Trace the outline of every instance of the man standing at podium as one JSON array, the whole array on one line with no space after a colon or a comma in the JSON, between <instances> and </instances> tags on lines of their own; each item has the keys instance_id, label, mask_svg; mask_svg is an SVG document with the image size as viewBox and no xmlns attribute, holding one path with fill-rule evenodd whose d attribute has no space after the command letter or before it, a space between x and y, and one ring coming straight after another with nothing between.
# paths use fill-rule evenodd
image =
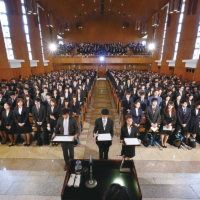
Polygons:
<instances>
[{"instance_id":1,"label":"man standing at podium","mask_svg":"<svg viewBox=\"0 0 200 200\"><path fill-rule=\"evenodd\" d=\"M96 118L95 124L94 131L93 129L93 134L96 140L96 144L98 145L99 149L99 159L108 159L108 154L109 148L112 144L112 141L98 141L98 135L99 134L101 134L110 133L112 138L113 138L113 127L114 123L112 119L108 118L109 112L109 110L107 109L102 109L101 114L103 116L97 119ZM97 135L97 132L98 130L98 134Z\"/></svg>"},{"instance_id":2,"label":"man standing at podium","mask_svg":"<svg viewBox=\"0 0 200 200\"><path fill-rule=\"evenodd\" d=\"M65 135L74 136L74 140L76 140L78 135L79 130L76 119L75 117L69 115L70 111L68 108L64 108L61 110L61 114L62 116L58 119L57 124L54 130L54 134L52 136L53 139L55 136L55 134L59 134L59 128L60 130L60 135ZM64 159L66 164L64 170L66 170L68 164L70 159L74 159L74 142L63 142L65 143L61 143L62 148L63 152ZM71 155L68 155L68 151L69 149L69 154Z\"/></svg>"}]
</instances>

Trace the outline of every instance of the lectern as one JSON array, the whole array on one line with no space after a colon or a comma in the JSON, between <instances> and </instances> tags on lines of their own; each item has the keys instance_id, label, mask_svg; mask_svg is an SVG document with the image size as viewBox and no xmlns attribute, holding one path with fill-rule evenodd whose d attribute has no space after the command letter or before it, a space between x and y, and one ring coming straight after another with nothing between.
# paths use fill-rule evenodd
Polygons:
<instances>
[{"instance_id":1,"label":"lectern","mask_svg":"<svg viewBox=\"0 0 200 200\"><path fill-rule=\"evenodd\" d=\"M108 189L111 184L116 183L126 187L132 200L141 200L142 196L138 180L136 171L133 160L124 161L123 165L122 167L126 168L130 168L130 172L126 173L120 172L120 168L121 162L120 160L93 160L93 177L97 182L96 187L90 188L86 187L85 182L89 179L90 175L89 170L90 165L89 164L89 160L81 159L82 167L88 167L88 174L81 174L81 179L79 188L72 187L68 187L67 184L69 177L71 173L75 173L75 166L76 160L71 160L69 163L66 174L61 195L61 199L64 200L102 200L104 192Z\"/></svg>"}]
</instances>

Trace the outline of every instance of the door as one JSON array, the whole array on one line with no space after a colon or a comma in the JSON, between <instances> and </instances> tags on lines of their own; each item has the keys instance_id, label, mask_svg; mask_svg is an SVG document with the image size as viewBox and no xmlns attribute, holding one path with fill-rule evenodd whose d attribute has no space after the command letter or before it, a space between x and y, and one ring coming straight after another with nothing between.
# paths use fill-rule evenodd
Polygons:
<instances>
[{"instance_id":1,"label":"door","mask_svg":"<svg viewBox=\"0 0 200 200\"><path fill-rule=\"evenodd\" d=\"M106 77L106 65L99 65L98 68L98 78L102 78Z\"/></svg>"}]
</instances>

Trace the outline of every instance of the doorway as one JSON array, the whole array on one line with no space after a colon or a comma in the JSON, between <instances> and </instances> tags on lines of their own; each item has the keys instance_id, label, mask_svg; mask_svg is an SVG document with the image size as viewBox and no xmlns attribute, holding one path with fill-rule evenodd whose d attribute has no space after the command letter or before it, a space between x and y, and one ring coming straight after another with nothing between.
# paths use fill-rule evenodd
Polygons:
<instances>
[{"instance_id":1,"label":"doorway","mask_svg":"<svg viewBox=\"0 0 200 200\"><path fill-rule=\"evenodd\" d=\"M98 66L98 78L105 78L106 76L106 65L104 65L102 64Z\"/></svg>"}]
</instances>

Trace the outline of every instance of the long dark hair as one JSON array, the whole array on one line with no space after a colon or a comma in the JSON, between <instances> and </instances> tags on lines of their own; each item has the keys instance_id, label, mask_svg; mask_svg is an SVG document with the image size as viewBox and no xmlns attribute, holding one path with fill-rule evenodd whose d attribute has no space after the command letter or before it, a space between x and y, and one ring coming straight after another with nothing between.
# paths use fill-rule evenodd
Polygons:
<instances>
[{"instance_id":1,"label":"long dark hair","mask_svg":"<svg viewBox=\"0 0 200 200\"><path fill-rule=\"evenodd\" d=\"M114 184L116 183L112 184L111 184L108 190L104 193L103 200L131 200L127 190L125 187L118 184Z\"/></svg>"}]
</instances>

